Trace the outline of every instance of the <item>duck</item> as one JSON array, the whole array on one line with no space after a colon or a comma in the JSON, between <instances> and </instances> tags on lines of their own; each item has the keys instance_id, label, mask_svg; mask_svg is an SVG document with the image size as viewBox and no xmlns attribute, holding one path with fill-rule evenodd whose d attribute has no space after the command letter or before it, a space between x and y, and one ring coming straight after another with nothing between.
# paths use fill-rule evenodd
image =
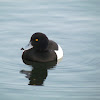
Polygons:
<instances>
[{"instance_id":1,"label":"duck","mask_svg":"<svg viewBox=\"0 0 100 100\"><path fill-rule=\"evenodd\" d=\"M23 50L22 56L22 60L25 60L35 62L45 62L56 61L54 60L58 61L63 58L63 51L60 45L55 42L55 41L48 39L48 38L44 33L40 32L37 32L32 35L28 44L25 48L21 48L21 50Z\"/></svg>"}]
</instances>

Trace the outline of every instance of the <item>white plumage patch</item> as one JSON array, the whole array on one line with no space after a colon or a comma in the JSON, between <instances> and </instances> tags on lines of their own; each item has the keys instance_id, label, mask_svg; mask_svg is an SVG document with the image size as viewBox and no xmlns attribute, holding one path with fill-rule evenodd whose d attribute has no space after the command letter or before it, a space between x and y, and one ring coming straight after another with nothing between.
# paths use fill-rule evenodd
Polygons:
<instances>
[{"instance_id":1,"label":"white plumage patch","mask_svg":"<svg viewBox=\"0 0 100 100\"><path fill-rule=\"evenodd\" d=\"M55 50L55 52L57 56L57 60L60 60L63 56L63 51L61 47L60 46L59 44L58 46L58 50Z\"/></svg>"}]
</instances>

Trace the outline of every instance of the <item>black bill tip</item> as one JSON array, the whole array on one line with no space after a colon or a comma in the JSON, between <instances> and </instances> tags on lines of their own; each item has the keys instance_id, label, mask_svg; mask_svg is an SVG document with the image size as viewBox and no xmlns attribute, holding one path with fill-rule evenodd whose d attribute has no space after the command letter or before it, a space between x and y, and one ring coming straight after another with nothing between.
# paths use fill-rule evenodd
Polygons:
<instances>
[{"instance_id":1,"label":"black bill tip","mask_svg":"<svg viewBox=\"0 0 100 100\"><path fill-rule=\"evenodd\" d=\"M24 48L21 48L21 50L24 50Z\"/></svg>"}]
</instances>

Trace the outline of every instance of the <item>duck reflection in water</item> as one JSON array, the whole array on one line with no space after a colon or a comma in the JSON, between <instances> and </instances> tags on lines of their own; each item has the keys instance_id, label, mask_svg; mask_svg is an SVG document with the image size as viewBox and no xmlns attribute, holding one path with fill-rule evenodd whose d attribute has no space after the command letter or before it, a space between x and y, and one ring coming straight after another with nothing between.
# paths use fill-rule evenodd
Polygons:
<instances>
[{"instance_id":1,"label":"duck reflection in water","mask_svg":"<svg viewBox=\"0 0 100 100\"><path fill-rule=\"evenodd\" d=\"M27 85L38 85L42 86L43 84L43 83L47 77L48 75L48 70L54 68L56 66L57 62L56 60L54 61L42 63L40 62L33 62L25 60L23 60L24 63L28 65L32 66L32 71L21 70L20 72L23 74L26 74L26 78L30 79L29 80L29 84Z\"/></svg>"}]
</instances>

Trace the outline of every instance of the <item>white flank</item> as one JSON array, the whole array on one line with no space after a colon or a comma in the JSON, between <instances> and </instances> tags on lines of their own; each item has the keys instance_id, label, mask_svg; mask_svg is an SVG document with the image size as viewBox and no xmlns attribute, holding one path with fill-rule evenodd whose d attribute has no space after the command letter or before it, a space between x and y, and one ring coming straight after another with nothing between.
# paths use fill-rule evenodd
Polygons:
<instances>
[{"instance_id":1,"label":"white flank","mask_svg":"<svg viewBox=\"0 0 100 100\"><path fill-rule=\"evenodd\" d=\"M55 50L55 52L57 56L57 60L60 60L63 56L63 51L61 47L60 46L59 44L58 46L58 50Z\"/></svg>"}]
</instances>

